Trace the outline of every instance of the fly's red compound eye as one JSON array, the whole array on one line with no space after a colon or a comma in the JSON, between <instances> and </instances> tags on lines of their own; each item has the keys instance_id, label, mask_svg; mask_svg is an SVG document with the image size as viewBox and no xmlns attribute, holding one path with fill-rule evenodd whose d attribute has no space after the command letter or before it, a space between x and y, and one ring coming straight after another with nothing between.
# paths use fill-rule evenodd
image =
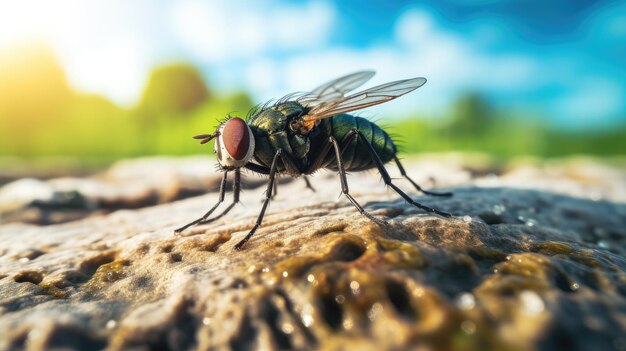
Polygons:
<instances>
[{"instance_id":1,"label":"fly's red compound eye","mask_svg":"<svg viewBox=\"0 0 626 351\"><path fill-rule=\"evenodd\" d=\"M249 161L254 151L254 139L248 126L245 121L240 118L232 118L225 122L221 129L220 135L216 144L216 151L218 156L218 160L223 166L240 167Z\"/></svg>"},{"instance_id":2,"label":"fly's red compound eye","mask_svg":"<svg viewBox=\"0 0 626 351\"><path fill-rule=\"evenodd\" d=\"M227 152L236 160L242 160L248 152L250 141L250 137L248 127L243 119L237 118L231 118L226 123L222 132L222 138Z\"/></svg>"}]
</instances>

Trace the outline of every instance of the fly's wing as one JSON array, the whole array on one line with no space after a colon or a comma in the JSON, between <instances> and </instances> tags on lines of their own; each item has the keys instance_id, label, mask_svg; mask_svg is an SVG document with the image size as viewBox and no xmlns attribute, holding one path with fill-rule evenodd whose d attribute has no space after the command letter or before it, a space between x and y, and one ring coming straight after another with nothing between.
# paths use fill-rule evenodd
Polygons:
<instances>
[{"instance_id":1,"label":"fly's wing","mask_svg":"<svg viewBox=\"0 0 626 351\"><path fill-rule=\"evenodd\" d=\"M384 84L344 97L334 100L324 101L312 106L308 113L302 117L306 125L310 125L313 122L339 114L357 110L389 101L408 93L418 88L426 83L426 79L421 77L391 82Z\"/></svg>"},{"instance_id":2,"label":"fly's wing","mask_svg":"<svg viewBox=\"0 0 626 351\"><path fill-rule=\"evenodd\" d=\"M345 94L353 90L362 85L375 75L375 71L359 71L336 79L322 85L305 95L302 99L303 104L308 107L312 107L320 104L324 102L329 102L343 98Z\"/></svg>"}]
</instances>

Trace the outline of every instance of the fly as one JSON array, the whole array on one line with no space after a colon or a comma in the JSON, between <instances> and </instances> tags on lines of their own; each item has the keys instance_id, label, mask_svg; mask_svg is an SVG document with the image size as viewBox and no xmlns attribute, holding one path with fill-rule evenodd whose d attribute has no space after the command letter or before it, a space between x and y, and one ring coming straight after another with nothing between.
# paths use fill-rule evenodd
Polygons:
<instances>
[{"instance_id":1,"label":"fly","mask_svg":"<svg viewBox=\"0 0 626 351\"><path fill-rule=\"evenodd\" d=\"M396 81L376 86L357 93L347 94L371 79L375 73L371 71L361 71L338 78L319 87L308 93L288 95L274 103L269 103L251 110L247 119L233 117L220 124L213 133L193 136L203 144L215 139L214 149L220 168L223 172L218 201L210 210L201 217L176 230L177 234L192 226L212 222L227 214L239 201L241 172L241 167L269 176L265 198L256 223L245 237L234 246L239 251L259 228L276 187L276 176L284 174L295 177L304 176L307 186L313 189L305 176L323 168L338 171L342 192L359 212L379 225L386 225L385 221L375 217L366 211L350 194L345 171L359 171L376 168L381 175L384 183L412 205L425 211L445 217L451 217L451 214L423 205L415 201L393 183L384 165L393 160L401 173L417 190L427 195L440 196L449 196L453 194L427 191L423 189L408 176L397 156L397 148L390 136L376 124L365 119L347 113L393 100L414 90L426 83L426 78L415 78ZM227 177L230 172L234 173L233 202L219 214L210 218L214 211L224 202Z\"/></svg>"}]
</instances>

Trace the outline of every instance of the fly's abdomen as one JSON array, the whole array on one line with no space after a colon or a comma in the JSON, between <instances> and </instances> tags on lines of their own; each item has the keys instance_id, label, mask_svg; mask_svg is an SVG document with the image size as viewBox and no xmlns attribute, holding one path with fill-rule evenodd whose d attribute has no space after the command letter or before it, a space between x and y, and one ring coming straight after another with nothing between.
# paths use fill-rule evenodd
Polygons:
<instances>
[{"instance_id":1,"label":"fly's abdomen","mask_svg":"<svg viewBox=\"0 0 626 351\"><path fill-rule=\"evenodd\" d=\"M374 159L367 145L356 135L347 145L343 143L345 137L352 129L356 129L364 135L367 140L371 143L381 160L385 163L391 161L398 150L388 134L375 124L362 117L358 117L346 114L341 114L331 118L332 133L342 148L342 157L344 164L346 170L357 171L364 170L376 167ZM327 158L324 167L333 169L337 169L337 164L335 158L335 152L330 152Z\"/></svg>"}]
</instances>

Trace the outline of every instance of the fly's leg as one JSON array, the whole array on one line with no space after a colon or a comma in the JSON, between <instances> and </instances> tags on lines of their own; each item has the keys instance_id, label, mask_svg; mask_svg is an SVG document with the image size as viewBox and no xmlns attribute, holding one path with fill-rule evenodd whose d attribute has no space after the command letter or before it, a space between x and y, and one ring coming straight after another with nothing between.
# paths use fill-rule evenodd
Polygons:
<instances>
[{"instance_id":1,"label":"fly's leg","mask_svg":"<svg viewBox=\"0 0 626 351\"><path fill-rule=\"evenodd\" d=\"M276 180L273 185L272 193L271 198L272 200L277 196L278 192L277 187L278 189L277 184L278 186L278 181Z\"/></svg>"},{"instance_id":2,"label":"fly's leg","mask_svg":"<svg viewBox=\"0 0 626 351\"><path fill-rule=\"evenodd\" d=\"M448 218L452 217L452 214L428 207L419 203L415 201L409 196L400 189L394 184L393 184L390 176L386 170L382 161L376 152L374 148L367 138L361 133L357 130L352 130L353 134L354 133L367 145L381 175L385 184L390 187L403 198L412 205L421 209L427 212L432 213Z\"/></svg>"},{"instance_id":3,"label":"fly's leg","mask_svg":"<svg viewBox=\"0 0 626 351\"><path fill-rule=\"evenodd\" d=\"M348 187L346 174L339 146L335 138L332 135L329 139L329 143L331 143L334 148L341 182L342 192L350 201L358 211L369 219L380 225L386 225L386 222L375 217L367 212L363 208L349 193L349 187Z\"/></svg>"},{"instance_id":4,"label":"fly's leg","mask_svg":"<svg viewBox=\"0 0 626 351\"><path fill-rule=\"evenodd\" d=\"M428 191L423 189L407 175L405 170L397 156L394 156L394 160L402 176L406 179L419 191L426 195L437 196L443 196L448 197L454 195L450 192L436 192Z\"/></svg>"},{"instance_id":5,"label":"fly's leg","mask_svg":"<svg viewBox=\"0 0 626 351\"><path fill-rule=\"evenodd\" d=\"M306 187L312 191L312 192L316 192L316 189L313 187L308 178L305 174L303 177L303 178L306 184Z\"/></svg>"},{"instance_id":6,"label":"fly's leg","mask_svg":"<svg viewBox=\"0 0 626 351\"><path fill-rule=\"evenodd\" d=\"M256 164L252 162L248 162L248 163L244 165L244 168L248 169L254 172L265 175L269 175L269 168Z\"/></svg>"},{"instance_id":7,"label":"fly's leg","mask_svg":"<svg viewBox=\"0 0 626 351\"><path fill-rule=\"evenodd\" d=\"M274 184L276 175L277 162L280 157L281 153L281 149L278 149L273 159L269 174L269 180L265 194L265 199L260 213L255 224L248 234L241 241L236 244L234 248L237 250L241 250L243 246L254 234L258 228L261 224L267 208L271 199Z\"/></svg>"},{"instance_id":8,"label":"fly's leg","mask_svg":"<svg viewBox=\"0 0 626 351\"><path fill-rule=\"evenodd\" d=\"M233 201L223 212L216 216L212 218L207 219L197 223L198 225L205 224L213 222L226 215L235 205L239 203L240 189L241 188L240 184L241 172L238 167L235 171L234 183L233 188Z\"/></svg>"},{"instance_id":9,"label":"fly's leg","mask_svg":"<svg viewBox=\"0 0 626 351\"><path fill-rule=\"evenodd\" d=\"M226 188L227 177L228 171L224 171L220 186L220 190L219 199L217 203L206 213L202 217L187 224L175 230L175 233L179 233L192 226L196 225L205 220L211 215L224 200Z\"/></svg>"}]
</instances>

